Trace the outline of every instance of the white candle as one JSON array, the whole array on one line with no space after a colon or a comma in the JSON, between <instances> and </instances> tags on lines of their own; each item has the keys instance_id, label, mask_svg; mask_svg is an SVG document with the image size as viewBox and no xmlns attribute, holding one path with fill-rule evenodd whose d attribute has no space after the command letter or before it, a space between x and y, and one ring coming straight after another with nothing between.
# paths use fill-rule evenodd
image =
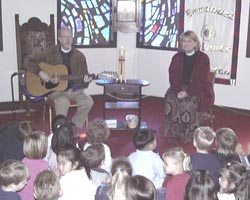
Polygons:
<instances>
[{"instance_id":1,"label":"white candle","mask_svg":"<svg viewBox=\"0 0 250 200\"><path fill-rule=\"evenodd\" d=\"M123 46L121 46L119 50L120 57L121 56L125 56L125 50Z\"/></svg>"},{"instance_id":2,"label":"white candle","mask_svg":"<svg viewBox=\"0 0 250 200\"><path fill-rule=\"evenodd\" d=\"M118 71L119 75L119 80L122 81L123 81L124 76L124 72L125 68L124 70L125 58L125 50L123 46L121 46L119 50L119 67Z\"/></svg>"}]
</instances>

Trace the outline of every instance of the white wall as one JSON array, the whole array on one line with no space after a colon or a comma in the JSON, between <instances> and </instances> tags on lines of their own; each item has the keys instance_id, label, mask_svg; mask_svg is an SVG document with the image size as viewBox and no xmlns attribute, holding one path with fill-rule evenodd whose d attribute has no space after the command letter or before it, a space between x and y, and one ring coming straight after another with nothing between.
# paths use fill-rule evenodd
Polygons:
<instances>
[{"instance_id":1,"label":"white wall","mask_svg":"<svg viewBox=\"0 0 250 200\"><path fill-rule=\"evenodd\" d=\"M126 51L125 76L127 78L141 78L150 81L150 86L144 88L142 93L149 95L163 97L167 88L169 87L168 78L168 69L172 55L176 52L170 51L140 49L136 49L136 33L122 33L118 32L117 48L99 49L80 49L86 55L90 73L99 73L105 70L117 70L118 62L118 48L123 45ZM0 102L11 101L11 91L10 78L11 74L17 70L16 57L15 32L15 24L14 17L15 13L19 13L20 17L20 22L23 23L31 17L35 16L47 23L49 22L49 14L54 14L56 20L57 12L57 0L2 0L3 35L3 45L4 50L0 53L0 58L1 62L0 69L1 73L0 77L0 92L1 90ZM245 58L246 50L247 30L248 18L249 0L242 0L241 22L240 29L240 40L238 61L237 78L236 86L232 86L216 84L215 87L215 91L216 97L215 104L219 105L245 109L250 109L250 92L248 88L250 71L250 58ZM88 93L93 94L102 94L102 88L92 83L88 89ZM17 83L15 80L15 94L17 97Z\"/></svg>"}]
</instances>

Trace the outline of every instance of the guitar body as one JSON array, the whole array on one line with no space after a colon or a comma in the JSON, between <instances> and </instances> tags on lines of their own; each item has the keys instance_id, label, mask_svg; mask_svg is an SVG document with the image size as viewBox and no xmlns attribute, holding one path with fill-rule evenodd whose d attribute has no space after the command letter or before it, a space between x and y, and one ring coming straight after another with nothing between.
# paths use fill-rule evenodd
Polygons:
<instances>
[{"instance_id":1,"label":"guitar body","mask_svg":"<svg viewBox=\"0 0 250 200\"><path fill-rule=\"evenodd\" d=\"M47 94L53 91L62 91L66 89L68 85L68 81L67 79L63 80L59 80L56 82L53 81L47 82L46 83L37 75L28 71L26 71L26 85L27 89L32 96L42 96ZM52 65L45 63L40 63L39 65L41 69L45 72L51 77L55 77L63 75L67 76L68 75L68 71L66 66L62 64L58 65Z\"/></svg>"},{"instance_id":2,"label":"guitar body","mask_svg":"<svg viewBox=\"0 0 250 200\"><path fill-rule=\"evenodd\" d=\"M66 89L68 85L68 80L73 80L82 79L85 77L82 75L68 75L68 70L66 66L62 64L56 65L52 65L45 63L39 63L40 68L50 76L50 82L44 82L40 77L40 76L35 74L28 71L26 71L25 80L27 89L31 96L37 97L38 96L43 96L51 92L56 91L62 91ZM93 80L101 78L102 79L118 79L118 74L115 72L109 71L105 72L104 70L104 72L98 75L92 74L86 74Z\"/></svg>"}]
</instances>

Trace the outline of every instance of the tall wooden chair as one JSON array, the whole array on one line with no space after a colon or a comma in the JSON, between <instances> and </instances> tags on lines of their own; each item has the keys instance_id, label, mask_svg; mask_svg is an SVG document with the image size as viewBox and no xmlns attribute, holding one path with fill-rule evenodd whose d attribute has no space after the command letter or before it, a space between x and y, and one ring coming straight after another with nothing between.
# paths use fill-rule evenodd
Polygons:
<instances>
[{"instance_id":1,"label":"tall wooden chair","mask_svg":"<svg viewBox=\"0 0 250 200\"><path fill-rule=\"evenodd\" d=\"M46 24L36 17L31 18L25 23L21 25L19 21L19 14L15 14L16 38L17 60L17 68L18 72L16 72L18 75L18 79L19 99L20 107L26 109L26 114L30 116L30 108L31 102L37 100L37 98L33 98L27 95L25 84L25 70L23 64L25 57L33 53L44 50L44 49L55 45L55 35L54 16L52 13L50 16L50 24Z\"/></svg>"}]
</instances>

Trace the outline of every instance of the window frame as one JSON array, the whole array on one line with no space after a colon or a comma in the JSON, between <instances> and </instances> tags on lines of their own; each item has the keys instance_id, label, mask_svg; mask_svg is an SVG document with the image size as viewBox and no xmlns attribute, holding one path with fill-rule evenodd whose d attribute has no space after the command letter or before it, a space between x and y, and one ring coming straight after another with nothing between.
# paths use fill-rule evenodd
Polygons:
<instances>
[{"instance_id":1,"label":"window frame","mask_svg":"<svg viewBox=\"0 0 250 200\"><path fill-rule=\"evenodd\" d=\"M136 39L136 48L146 49L163 50L177 51L180 47L178 44L178 47L172 47L158 46L160 47L155 46L151 46L143 45L143 42L141 41L141 37L145 37L140 34L144 34L145 31L143 29L145 26L145 15L146 17L145 9L146 11L145 4L145 0L142 1L141 10L141 25L140 30L137 34ZM184 11L185 5L185 0L180 0L180 12L179 16L180 18L178 26L179 33L177 37L177 41L180 41L180 36L181 34L184 30L184 15L185 9Z\"/></svg>"},{"instance_id":2,"label":"window frame","mask_svg":"<svg viewBox=\"0 0 250 200\"><path fill-rule=\"evenodd\" d=\"M74 44L72 45L78 48L116 48L117 46L117 33L113 31L112 22L112 0L110 0L110 33L110 39L109 44L92 44L88 45L72 43ZM62 18L61 7L62 0L57 0L57 29L58 31L61 27ZM82 1L80 0L73 0L76 1ZM75 37L74 40L75 42Z\"/></svg>"}]
</instances>

